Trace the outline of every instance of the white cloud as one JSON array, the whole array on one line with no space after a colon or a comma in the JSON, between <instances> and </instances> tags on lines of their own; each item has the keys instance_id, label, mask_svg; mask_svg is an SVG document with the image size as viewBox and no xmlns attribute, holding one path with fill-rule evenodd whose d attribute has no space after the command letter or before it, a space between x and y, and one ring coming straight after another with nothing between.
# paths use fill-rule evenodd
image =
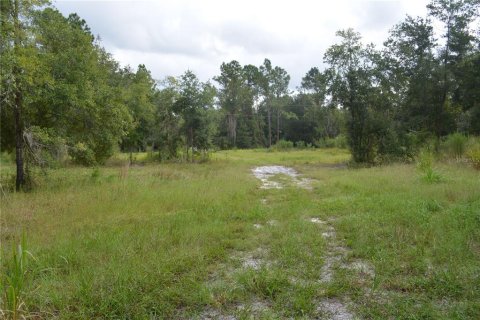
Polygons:
<instances>
[{"instance_id":1,"label":"white cloud","mask_svg":"<svg viewBox=\"0 0 480 320\"><path fill-rule=\"evenodd\" d=\"M188 0L172 1L80 1L54 1L55 6L65 15L74 12L86 20L93 33L100 36L105 47L122 64L134 67L143 62L152 72L153 76L160 79L167 75L179 75L191 68L204 82L218 74L220 64L234 59L243 64L261 64L264 58L269 58L273 64L285 68L291 76L291 89L300 84L302 76L313 66L322 66L323 55L326 49L335 42L335 31L351 27L362 33L365 41L381 45L393 25L401 21L406 14L425 16L427 0L375 1L336 0L316 1L299 0L295 1L261 1L257 0L231 1L208 0L200 1Z\"/></svg>"}]
</instances>

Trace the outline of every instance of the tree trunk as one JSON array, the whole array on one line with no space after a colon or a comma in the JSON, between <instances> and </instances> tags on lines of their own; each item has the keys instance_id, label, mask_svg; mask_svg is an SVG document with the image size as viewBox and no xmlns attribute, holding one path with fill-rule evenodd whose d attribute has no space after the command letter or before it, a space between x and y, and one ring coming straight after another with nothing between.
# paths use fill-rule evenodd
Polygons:
<instances>
[{"instance_id":1,"label":"tree trunk","mask_svg":"<svg viewBox=\"0 0 480 320\"><path fill-rule=\"evenodd\" d=\"M277 130L276 137L276 143L278 143L280 139L280 111L281 110L277 109L277 125L276 132Z\"/></svg>"},{"instance_id":2,"label":"tree trunk","mask_svg":"<svg viewBox=\"0 0 480 320\"><path fill-rule=\"evenodd\" d=\"M435 114L435 128L434 128L437 141L435 145L435 152L439 152L439 141L441 136L442 130L442 119L445 106L447 99L447 94L449 89L448 86L448 59L450 47L451 29L451 17L449 17L447 24L447 32L446 37L445 50L443 62L444 66L443 71L443 82L444 80L443 86L442 99L437 111Z\"/></svg>"},{"instance_id":3,"label":"tree trunk","mask_svg":"<svg viewBox=\"0 0 480 320\"><path fill-rule=\"evenodd\" d=\"M19 191L23 188L25 184L24 163L23 155L24 143L23 136L22 113L22 97L21 90L17 89L15 100L16 105L14 109L15 127L16 156L16 190Z\"/></svg>"},{"instance_id":4,"label":"tree trunk","mask_svg":"<svg viewBox=\"0 0 480 320\"><path fill-rule=\"evenodd\" d=\"M22 115L23 103L23 98L20 83L20 77L21 71L17 63L19 62L14 62L16 63L13 69L14 80L16 85L15 94L14 119L15 125L16 162L16 190L19 191L24 187L25 183L24 161L23 152L24 147L23 130L24 132ZM17 56L21 43L20 34L19 11L19 0L16 0L14 4L14 33L15 31L14 51Z\"/></svg>"},{"instance_id":5,"label":"tree trunk","mask_svg":"<svg viewBox=\"0 0 480 320\"><path fill-rule=\"evenodd\" d=\"M193 129L191 126L190 130L190 134L191 148L191 161L193 164L194 160L194 148L193 133Z\"/></svg>"},{"instance_id":6,"label":"tree trunk","mask_svg":"<svg viewBox=\"0 0 480 320\"><path fill-rule=\"evenodd\" d=\"M270 107L267 107L268 126L268 147L270 148L272 144L271 123L271 112Z\"/></svg>"},{"instance_id":7,"label":"tree trunk","mask_svg":"<svg viewBox=\"0 0 480 320\"><path fill-rule=\"evenodd\" d=\"M228 134L231 140L232 146L235 147L236 147L236 140L237 124L237 120L235 114L227 114L227 120Z\"/></svg>"},{"instance_id":8,"label":"tree trunk","mask_svg":"<svg viewBox=\"0 0 480 320\"><path fill-rule=\"evenodd\" d=\"M187 130L186 141L186 162L190 161L189 160L189 156L190 140L190 136L189 131L191 130Z\"/></svg>"}]
</instances>

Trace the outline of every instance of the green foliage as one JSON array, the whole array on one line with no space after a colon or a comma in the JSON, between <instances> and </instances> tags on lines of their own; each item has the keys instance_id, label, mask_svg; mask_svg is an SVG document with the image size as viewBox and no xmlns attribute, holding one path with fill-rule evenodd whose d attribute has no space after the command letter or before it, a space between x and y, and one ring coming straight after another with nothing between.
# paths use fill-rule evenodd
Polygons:
<instances>
[{"instance_id":1,"label":"green foliage","mask_svg":"<svg viewBox=\"0 0 480 320\"><path fill-rule=\"evenodd\" d=\"M1 269L0 276L0 312L3 311L6 319L13 319L11 320L23 319L24 312L26 308L24 299L25 297L25 289L27 278L27 265L29 252L27 251L25 237L24 235L20 244L16 247L13 245L11 257L5 264L0 265Z\"/></svg>"},{"instance_id":2,"label":"green foliage","mask_svg":"<svg viewBox=\"0 0 480 320\"><path fill-rule=\"evenodd\" d=\"M94 167L93 169L90 177L92 181L98 181L101 175L101 172L99 167Z\"/></svg>"},{"instance_id":3,"label":"green foliage","mask_svg":"<svg viewBox=\"0 0 480 320\"><path fill-rule=\"evenodd\" d=\"M379 81L376 68L377 54L372 46L364 46L361 42L361 35L352 29L337 31L337 36L341 37L341 42L330 47L323 58L330 66L327 72L329 84L329 91L332 95L334 102L347 110L347 135L348 143L354 162L365 163L373 163L376 159L380 138L386 130L385 124L390 122L381 115L389 106L383 103L386 99L381 96L379 87L373 84Z\"/></svg>"},{"instance_id":4,"label":"green foliage","mask_svg":"<svg viewBox=\"0 0 480 320\"><path fill-rule=\"evenodd\" d=\"M271 147L275 150L288 150L293 149L294 145L294 143L290 141L285 140L281 139L283 140L280 140L274 145Z\"/></svg>"},{"instance_id":5,"label":"green foliage","mask_svg":"<svg viewBox=\"0 0 480 320\"><path fill-rule=\"evenodd\" d=\"M202 318L208 310L236 317L239 304L246 306L243 315L247 318L320 318L317 312L319 301L330 299L340 301L347 296L354 306L355 316L368 319L403 318L477 318L480 293L477 289L478 260L476 244L480 237L480 181L471 168L459 164L435 163L450 179L446 184L425 183L419 179L414 164L397 164L351 170L341 169L350 156L346 150L328 149L293 150L288 152L266 152L264 148L255 150L229 150L211 154L213 161L201 164L167 163L131 167L126 176L124 167L101 167L100 184L91 179L93 169L70 167L53 171L48 182L31 194L12 194L2 205L2 243L8 247L23 227L28 228L29 243L35 243L35 260L30 260L23 288L24 316L49 318L53 313L59 319L132 318ZM258 189L260 183L250 175L251 167L268 164L292 166L312 181L313 191L294 188L276 189ZM346 254L338 264L333 260L331 282L319 282L332 245L345 247ZM376 277L345 267L360 262L371 265ZM250 257L264 266L257 269L244 266L244 257ZM335 229L337 243L321 236L331 226ZM326 221L325 225L310 222L313 217ZM436 305L447 296L450 304ZM378 301L378 294L386 293L385 299ZM362 294L372 287L374 295ZM137 155L139 162L146 157L144 153ZM127 153L117 156L127 160Z\"/></svg>"},{"instance_id":6,"label":"green foliage","mask_svg":"<svg viewBox=\"0 0 480 320\"><path fill-rule=\"evenodd\" d=\"M259 296L259 297L269 299L273 299L286 290L286 287L288 287L289 283L284 273L277 271L270 270L266 268L262 268L258 271L250 269L243 273L238 276L238 283L242 286L248 291Z\"/></svg>"},{"instance_id":7,"label":"green foliage","mask_svg":"<svg viewBox=\"0 0 480 320\"><path fill-rule=\"evenodd\" d=\"M155 82L152 77L149 70L143 65L139 65L136 73L132 73L129 69L123 69L120 84L124 87L124 93L123 97L133 120L133 125L128 132L128 134L123 138L121 143L124 151L145 151L148 144L153 142L154 138L155 110L155 104L156 87Z\"/></svg>"},{"instance_id":8,"label":"green foliage","mask_svg":"<svg viewBox=\"0 0 480 320\"><path fill-rule=\"evenodd\" d=\"M476 146L467 152L467 156L473 167L479 170L480 170L480 146Z\"/></svg>"},{"instance_id":9,"label":"green foliage","mask_svg":"<svg viewBox=\"0 0 480 320\"><path fill-rule=\"evenodd\" d=\"M201 83L192 71L187 71L180 77L178 85L178 99L173 103L172 110L175 113L181 115L182 119L182 128L184 139L186 143L186 155L188 160L189 152L192 162L195 150L199 151L206 151L211 147L216 128L214 121L213 102L215 94L215 88L209 83Z\"/></svg>"},{"instance_id":10,"label":"green foliage","mask_svg":"<svg viewBox=\"0 0 480 320\"><path fill-rule=\"evenodd\" d=\"M433 168L434 156L431 152L427 150L424 150L419 154L417 162L417 167L422 174L423 174L422 178L427 182L430 183L434 183L439 182L443 180L443 177Z\"/></svg>"},{"instance_id":11,"label":"green foliage","mask_svg":"<svg viewBox=\"0 0 480 320\"><path fill-rule=\"evenodd\" d=\"M294 142L294 147L300 149L304 149L310 146L308 145L303 141L296 141L298 142Z\"/></svg>"},{"instance_id":12,"label":"green foliage","mask_svg":"<svg viewBox=\"0 0 480 320\"><path fill-rule=\"evenodd\" d=\"M69 149L69 153L75 163L86 166L92 166L96 164L95 156L94 152L84 143L80 142L73 147Z\"/></svg>"},{"instance_id":13,"label":"green foliage","mask_svg":"<svg viewBox=\"0 0 480 320\"><path fill-rule=\"evenodd\" d=\"M65 162L67 155L67 147L65 139L57 135L55 131L51 128L41 128L37 126L33 126L25 130L25 134L27 146L28 147L26 160L30 162L31 165L36 165L42 167L58 168Z\"/></svg>"},{"instance_id":14,"label":"green foliage","mask_svg":"<svg viewBox=\"0 0 480 320\"><path fill-rule=\"evenodd\" d=\"M2 165L6 165L13 164L15 160L13 154L9 153L5 151L4 151L0 153L0 162Z\"/></svg>"},{"instance_id":15,"label":"green foliage","mask_svg":"<svg viewBox=\"0 0 480 320\"><path fill-rule=\"evenodd\" d=\"M322 148L334 148L345 149L348 147L347 138L345 135L341 134L334 138L328 138L321 139L315 142L315 146Z\"/></svg>"},{"instance_id":16,"label":"green foliage","mask_svg":"<svg viewBox=\"0 0 480 320\"><path fill-rule=\"evenodd\" d=\"M480 119L480 58L478 40L472 32L472 26L478 19L479 2L474 0L432 0L428 7L429 19L409 17L393 27L383 49L362 43L360 34L351 29L337 31L341 41L328 49L324 57L327 70L311 67L302 79L300 93L294 94L289 91L290 77L286 71L266 58L260 66L242 65L236 60L220 65L220 74L213 79L218 85L218 91L210 82L202 83L191 70L177 78L169 77L158 83L144 64L140 64L136 70L121 67L94 37L85 20L74 13L66 17L45 1L2 1L1 6L1 76L0 143L3 151L11 152L22 144L20 137L29 137L25 156L26 170L32 174L40 168L62 166L67 149L75 163L85 165L104 164L119 146L122 151L140 152L152 148L150 158L162 161L188 157L192 160L207 159L211 149L246 148L270 146L277 140L276 149L291 148L286 141L294 141L297 147L312 146L342 148L348 146L355 162L371 164L398 161L412 162L425 140L422 135L435 136L437 142L454 132L478 135ZM452 157L462 157L468 148L463 136L456 134L447 137L443 146ZM449 32L442 35L445 41L440 43L433 36L433 23L430 18L438 20Z\"/></svg>"},{"instance_id":17,"label":"green foliage","mask_svg":"<svg viewBox=\"0 0 480 320\"><path fill-rule=\"evenodd\" d=\"M465 153L467 145L468 139L465 135L459 133L455 133L448 136L447 137L444 143L444 145L449 155L456 158L461 158Z\"/></svg>"}]
</instances>

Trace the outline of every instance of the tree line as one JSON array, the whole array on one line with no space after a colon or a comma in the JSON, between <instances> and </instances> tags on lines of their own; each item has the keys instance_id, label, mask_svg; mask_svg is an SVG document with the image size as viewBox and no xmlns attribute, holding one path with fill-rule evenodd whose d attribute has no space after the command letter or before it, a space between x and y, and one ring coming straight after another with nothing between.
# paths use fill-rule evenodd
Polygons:
<instances>
[{"instance_id":1,"label":"tree line","mask_svg":"<svg viewBox=\"0 0 480 320\"><path fill-rule=\"evenodd\" d=\"M160 160L183 158L191 161L213 149L269 147L286 140L300 146L317 146L345 137L354 161L372 163L383 159L412 157L421 143L433 137L438 140L451 132L480 135L480 81L479 0L433 0L428 4L428 18L408 16L392 28L382 48L363 43L360 34L351 29L337 31L338 42L329 47L322 59L327 68L312 67L302 79L301 86L294 91L289 90L290 77L286 70L266 59L258 66L232 61L221 64L219 74L210 81L202 82L190 69L180 76L156 80L143 64L135 69L121 66L101 45L82 18L75 13L66 17L43 0L6 0L0 2L1 66L1 151L14 152L17 166L16 187L21 190L25 183L29 164L35 165L67 155L75 162L86 165L102 164L118 149L127 152L154 150ZM437 40L434 34L433 21L441 22L444 31Z\"/></svg>"}]
</instances>

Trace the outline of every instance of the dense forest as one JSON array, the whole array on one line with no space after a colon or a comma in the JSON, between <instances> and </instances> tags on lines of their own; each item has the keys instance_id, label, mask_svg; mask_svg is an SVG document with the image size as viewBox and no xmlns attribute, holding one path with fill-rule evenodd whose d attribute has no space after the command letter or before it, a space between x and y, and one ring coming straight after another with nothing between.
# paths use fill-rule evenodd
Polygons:
<instances>
[{"instance_id":1,"label":"dense forest","mask_svg":"<svg viewBox=\"0 0 480 320\"><path fill-rule=\"evenodd\" d=\"M159 161L175 159L190 161L207 156L209 150L219 149L268 147L286 145L301 147L348 146L356 163L373 163L394 159L407 160L413 158L419 147L427 141L438 141L452 133L480 135L480 57L479 0L432 0L428 7L428 17L408 17L392 27L383 47L379 48L362 42L361 35L352 29L337 31L338 42L331 45L319 62L328 66L323 70L314 66L304 74L300 87L293 91L289 87L290 77L286 70L267 59L259 66L233 61L221 63L218 76L204 83L190 69L179 75L155 80L144 64L134 68L122 66L107 52L82 18L75 14L65 17L52 6L43 1L1 0L1 110L1 151L15 154L17 167L16 188L21 190L28 179L28 166L50 166L67 158L76 163L90 166L104 163L116 151L133 152L150 150ZM433 22L442 24L442 30L436 38Z\"/></svg>"}]
</instances>

